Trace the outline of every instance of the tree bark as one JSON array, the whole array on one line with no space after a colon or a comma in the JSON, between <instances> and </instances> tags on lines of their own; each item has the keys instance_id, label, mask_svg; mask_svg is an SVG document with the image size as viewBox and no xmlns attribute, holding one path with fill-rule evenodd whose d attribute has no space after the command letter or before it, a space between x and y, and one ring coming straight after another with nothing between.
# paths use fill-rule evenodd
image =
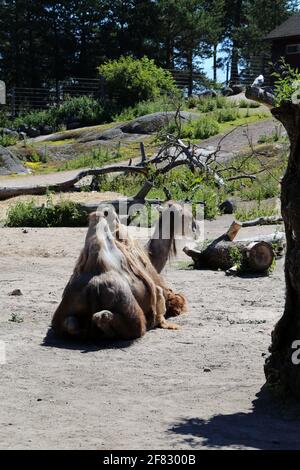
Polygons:
<instances>
[{"instance_id":1,"label":"tree bark","mask_svg":"<svg viewBox=\"0 0 300 470\"><path fill-rule=\"evenodd\" d=\"M215 270L219 269L224 270L228 270L238 263L241 271L247 271L255 273L263 273L268 271L272 264L274 259L274 252L271 244L262 241L249 243L241 241L235 242L225 241L221 241L216 244L212 244L202 252L186 248L184 249L185 253L193 259L195 269L210 269Z\"/></svg>"},{"instance_id":2,"label":"tree bark","mask_svg":"<svg viewBox=\"0 0 300 470\"><path fill-rule=\"evenodd\" d=\"M272 335L272 343L270 349L271 354L268 358L265 365L265 373L268 384L277 385L286 393L293 395L300 399L300 365L295 363L293 346L294 341L300 340L300 106L292 103L286 103L272 110L273 115L283 124L289 135L291 146L287 169L282 181L281 198L281 209L285 227L287 244L285 267L286 295L284 314L276 325Z\"/></svg>"}]
</instances>

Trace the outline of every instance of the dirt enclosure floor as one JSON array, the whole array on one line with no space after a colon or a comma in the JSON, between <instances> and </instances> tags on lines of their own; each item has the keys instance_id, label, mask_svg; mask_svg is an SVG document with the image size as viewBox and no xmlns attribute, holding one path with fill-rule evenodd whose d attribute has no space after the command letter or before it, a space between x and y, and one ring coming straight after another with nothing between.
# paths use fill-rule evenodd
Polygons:
<instances>
[{"instance_id":1,"label":"dirt enclosure floor","mask_svg":"<svg viewBox=\"0 0 300 470\"><path fill-rule=\"evenodd\" d=\"M243 278L227 277L221 272L183 270L177 260L166 269L165 276L176 289L185 293L189 302L189 313L175 320L182 328L178 331L152 330L143 339L130 343L123 342L99 345L85 345L58 342L47 333L51 319L84 240L85 229L28 229L27 234L20 229L2 229L0 231L0 340L6 344L6 363L0 366L0 448L5 449L209 449L213 448L234 449L300 449L300 414L280 403L269 398L261 389L264 383L263 365L270 341L271 330L283 311L284 294L283 261L280 261L270 277ZM207 236L212 239L229 227L230 217L206 223ZM270 234L275 227L249 229L246 234L254 235L258 229ZM9 296L14 289L21 289L23 296Z\"/></svg>"}]
</instances>

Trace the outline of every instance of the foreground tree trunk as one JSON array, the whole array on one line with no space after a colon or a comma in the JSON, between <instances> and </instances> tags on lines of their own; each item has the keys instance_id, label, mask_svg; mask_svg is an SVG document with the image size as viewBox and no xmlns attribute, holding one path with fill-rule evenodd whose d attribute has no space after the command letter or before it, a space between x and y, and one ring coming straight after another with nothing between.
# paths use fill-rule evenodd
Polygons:
<instances>
[{"instance_id":1,"label":"foreground tree trunk","mask_svg":"<svg viewBox=\"0 0 300 470\"><path fill-rule=\"evenodd\" d=\"M294 342L300 340L300 106L292 103L285 103L281 107L272 109L273 115L283 124L289 135L291 146L287 169L282 182L281 203L286 235L287 246L285 268L286 292L286 298L284 314L277 324L272 334L272 343L270 349L270 355L265 364L265 375L269 384L278 385L286 392L300 398L300 364L297 363L299 346Z\"/></svg>"}]
</instances>

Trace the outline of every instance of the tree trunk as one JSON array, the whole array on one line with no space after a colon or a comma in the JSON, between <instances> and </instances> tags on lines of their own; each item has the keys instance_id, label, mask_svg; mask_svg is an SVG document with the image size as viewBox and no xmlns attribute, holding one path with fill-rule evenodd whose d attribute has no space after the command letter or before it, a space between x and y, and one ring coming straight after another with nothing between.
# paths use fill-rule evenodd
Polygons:
<instances>
[{"instance_id":1,"label":"tree trunk","mask_svg":"<svg viewBox=\"0 0 300 470\"><path fill-rule=\"evenodd\" d=\"M284 314L276 325L272 335L272 343L270 349L271 354L265 363L265 372L268 384L279 385L281 390L300 398L300 366L295 359L295 348L294 341L300 340L300 106L292 103L285 103L281 107L272 109L273 115L284 125L289 135L291 146L287 169L282 181L281 200L281 207L286 233L287 247L285 267L286 297Z\"/></svg>"},{"instance_id":2,"label":"tree trunk","mask_svg":"<svg viewBox=\"0 0 300 470\"><path fill-rule=\"evenodd\" d=\"M213 79L216 83L217 81L217 45L214 45L213 48Z\"/></svg>"}]
</instances>

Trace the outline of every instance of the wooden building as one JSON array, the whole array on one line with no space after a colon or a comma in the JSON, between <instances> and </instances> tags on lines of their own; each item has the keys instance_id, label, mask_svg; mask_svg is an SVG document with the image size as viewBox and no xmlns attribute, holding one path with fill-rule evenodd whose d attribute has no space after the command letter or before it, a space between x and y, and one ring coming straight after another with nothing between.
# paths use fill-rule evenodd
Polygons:
<instances>
[{"instance_id":1,"label":"wooden building","mask_svg":"<svg viewBox=\"0 0 300 470\"><path fill-rule=\"evenodd\" d=\"M300 69L300 12L294 14L287 20L279 26L269 33L266 39L272 43L272 61L275 65L282 57L288 63L292 66Z\"/></svg>"}]
</instances>

